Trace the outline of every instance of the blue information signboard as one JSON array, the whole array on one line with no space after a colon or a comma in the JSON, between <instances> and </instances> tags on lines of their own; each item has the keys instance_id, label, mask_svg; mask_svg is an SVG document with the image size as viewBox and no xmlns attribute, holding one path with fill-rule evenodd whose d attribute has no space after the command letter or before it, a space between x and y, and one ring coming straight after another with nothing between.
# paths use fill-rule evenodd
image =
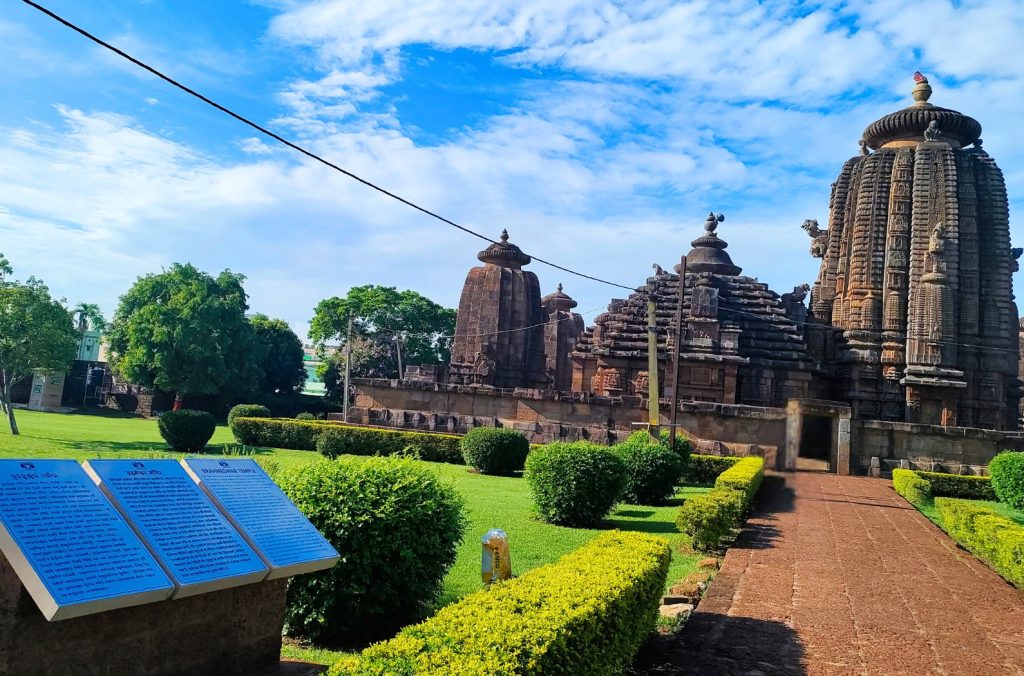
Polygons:
<instances>
[{"instance_id":1,"label":"blue information signboard","mask_svg":"<svg viewBox=\"0 0 1024 676\"><path fill-rule=\"evenodd\" d=\"M132 529L74 460L11 460L0 460L0 549L48 621L52 621L167 599L174 589L172 582Z\"/></svg>"},{"instance_id":2,"label":"blue information signboard","mask_svg":"<svg viewBox=\"0 0 1024 676\"><path fill-rule=\"evenodd\" d=\"M271 567L271 573L268 579L288 576L330 568L340 559L339 554L255 461L248 459L208 459L190 458L181 461L196 481L218 505Z\"/></svg>"},{"instance_id":3,"label":"blue information signboard","mask_svg":"<svg viewBox=\"0 0 1024 676\"><path fill-rule=\"evenodd\" d=\"M172 599L259 581L267 578L268 568L216 506L215 507L176 460L88 460L84 467L118 508L169 573L176 586Z\"/></svg>"}]
</instances>

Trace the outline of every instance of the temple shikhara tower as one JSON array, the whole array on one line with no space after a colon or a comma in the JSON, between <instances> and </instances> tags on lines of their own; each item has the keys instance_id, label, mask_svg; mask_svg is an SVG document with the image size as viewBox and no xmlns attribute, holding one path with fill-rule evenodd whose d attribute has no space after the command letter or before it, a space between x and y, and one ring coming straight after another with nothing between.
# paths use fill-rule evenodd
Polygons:
<instances>
[{"instance_id":1,"label":"temple shikhara tower","mask_svg":"<svg viewBox=\"0 0 1024 676\"><path fill-rule=\"evenodd\" d=\"M854 417L995 429L1015 429L1018 415L1018 320L1010 283L1018 252L1010 247L1007 193L1002 172L982 147L980 124L970 116L929 103L932 91L927 79L918 73L913 91L914 104L871 123L864 131L860 155L847 161L832 188L827 231L808 220L803 227L812 238L811 254L823 259L812 296L807 331L809 349L831 378L829 398L850 401Z\"/></svg>"},{"instance_id":2,"label":"temple shikhara tower","mask_svg":"<svg viewBox=\"0 0 1024 676\"><path fill-rule=\"evenodd\" d=\"M451 351L450 379L452 383L485 385L504 388L549 386L545 366L545 313L541 305L540 285L536 274L521 269L532 261L519 247L509 243L508 231L503 231L499 242L490 245L476 256L485 266L472 268L468 273L459 304L455 337Z\"/></svg>"}]
</instances>

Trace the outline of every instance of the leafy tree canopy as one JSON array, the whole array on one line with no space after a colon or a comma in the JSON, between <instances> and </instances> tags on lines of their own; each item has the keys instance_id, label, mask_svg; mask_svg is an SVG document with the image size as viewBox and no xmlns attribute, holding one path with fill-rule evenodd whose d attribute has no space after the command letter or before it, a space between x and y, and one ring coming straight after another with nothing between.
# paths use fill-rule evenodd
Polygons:
<instances>
[{"instance_id":1,"label":"leafy tree canopy","mask_svg":"<svg viewBox=\"0 0 1024 676\"><path fill-rule=\"evenodd\" d=\"M122 377L135 384L174 392L180 397L187 395L220 395L229 397L254 392L261 376L258 366L262 353L253 327L245 317L248 306L243 284L244 276L227 270L214 277L188 264L175 263L166 271L141 277L121 298L108 332L113 367Z\"/></svg>"},{"instance_id":2,"label":"leafy tree canopy","mask_svg":"<svg viewBox=\"0 0 1024 676\"><path fill-rule=\"evenodd\" d=\"M287 323L280 319L271 319L263 314L257 314L249 319L265 355L259 363L262 374L260 392L267 394L277 392L291 393L301 388L306 378L303 358L304 353L301 341Z\"/></svg>"},{"instance_id":3,"label":"leafy tree canopy","mask_svg":"<svg viewBox=\"0 0 1024 676\"><path fill-rule=\"evenodd\" d=\"M41 281L31 277L23 284L10 279L13 271L7 259L0 253L0 402L7 415L12 434L18 434L14 411L10 404L10 389L16 383L32 374L34 370L55 371L65 370L75 357L79 339L73 323L72 315L61 302L53 299L48 289Z\"/></svg>"},{"instance_id":4,"label":"leafy tree canopy","mask_svg":"<svg viewBox=\"0 0 1024 676\"><path fill-rule=\"evenodd\" d=\"M89 330L104 331L106 327L106 321L98 305L91 303L80 303L72 311L76 321L77 329L81 334Z\"/></svg>"},{"instance_id":5,"label":"leafy tree canopy","mask_svg":"<svg viewBox=\"0 0 1024 676\"><path fill-rule=\"evenodd\" d=\"M353 319L353 350L352 375L363 377L398 377L398 368L395 341L399 342L403 364L440 364L450 361L451 336L454 332L456 311L446 308L411 290L398 291L395 287L367 285L352 288L344 298L334 297L323 300L317 305L308 335L322 351L327 342L335 342L345 346L349 316ZM336 367L344 358L340 349L332 360Z\"/></svg>"}]
</instances>

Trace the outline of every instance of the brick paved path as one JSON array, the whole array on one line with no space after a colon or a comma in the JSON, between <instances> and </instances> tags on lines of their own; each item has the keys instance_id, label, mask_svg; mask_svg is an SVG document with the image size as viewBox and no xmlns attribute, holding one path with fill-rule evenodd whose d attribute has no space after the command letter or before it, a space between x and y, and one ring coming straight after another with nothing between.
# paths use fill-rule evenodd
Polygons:
<instances>
[{"instance_id":1,"label":"brick paved path","mask_svg":"<svg viewBox=\"0 0 1024 676\"><path fill-rule=\"evenodd\" d=\"M799 473L767 478L760 507L724 560L723 566L689 623L658 657L662 668L647 668L648 673L752 674L1024 674L1024 595L955 544L893 491L888 481L813 473Z\"/></svg>"}]
</instances>

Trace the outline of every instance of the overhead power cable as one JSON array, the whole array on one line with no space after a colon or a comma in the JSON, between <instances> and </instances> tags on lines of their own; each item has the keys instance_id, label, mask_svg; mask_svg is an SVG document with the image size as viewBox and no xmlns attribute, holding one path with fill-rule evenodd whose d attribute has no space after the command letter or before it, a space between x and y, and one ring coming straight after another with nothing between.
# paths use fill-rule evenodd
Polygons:
<instances>
[{"instance_id":1,"label":"overhead power cable","mask_svg":"<svg viewBox=\"0 0 1024 676\"><path fill-rule=\"evenodd\" d=\"M462 225L374 183L334 163L217 102L98 37L45 7L31 0L21 0L26 4L99 45L147 71L171 85L211 106L264 135L378 192L439 221L473 236L493 244L498 243L482 234ZM616 283L562 266L532 254L527 254L535 261L578 277L615 287L633 291L634 287Z\"/></svg>"}]
</instances>

